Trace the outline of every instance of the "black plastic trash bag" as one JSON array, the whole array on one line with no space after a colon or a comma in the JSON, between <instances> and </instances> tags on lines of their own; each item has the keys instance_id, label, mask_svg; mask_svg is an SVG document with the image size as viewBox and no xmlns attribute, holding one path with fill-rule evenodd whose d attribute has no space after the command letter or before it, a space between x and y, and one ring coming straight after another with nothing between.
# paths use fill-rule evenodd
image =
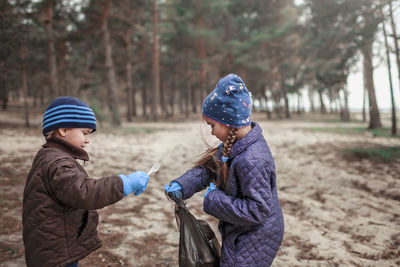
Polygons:
<instances>
[{"instance_id":1,"label":"black plastic trash bag","mask_svg":"<svg viewBox=\"0 0 400 267\"><path fill-rule=\"evenodd\" d=\"M179 267L218 267L219 265L220 253L221 249L217 239L209 224L205 221L196 219L187 208L183 200L175 198L170 194L166 195L175 202L175 215L180 234L179 243Z\"/></svg>"}]
</instances>

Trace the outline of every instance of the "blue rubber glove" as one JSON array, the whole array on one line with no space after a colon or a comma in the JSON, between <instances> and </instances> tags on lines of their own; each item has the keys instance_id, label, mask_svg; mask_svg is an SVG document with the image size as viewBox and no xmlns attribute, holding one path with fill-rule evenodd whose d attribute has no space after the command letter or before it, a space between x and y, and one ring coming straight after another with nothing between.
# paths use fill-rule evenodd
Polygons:
<instances>
[{"instance_id":1,"label":"blue rubber glove","mask_svg":"<svg viewBox=\"0 0 400 267\"><path fill-rule=\"evenodd\" d=\"M133 192L136 196L142 193L146 189L149 177L149 175L145 172L141 171L137 171L127 175L122 175L124 174L117 175L122 179L123 183L124 196L126 196L132 193Z\"/></svg>"},{"instance_id":2,"label":"blue rubber glove","mask_svg":"<svg viewBox=\"0 0 400 267\"><path fill-rule=\"evenodd\" d=\"M215 184L211 182L209 186L204 195L204 198L207 196L210 191L215 190L217 189L215 185L213 185Z\"/></svg>"},{"instance_id":3,"label":"blue rubber glove","mask_svg":"<svg viewBox=\"0 0 400 267\"><path fill-rule=\"evenodd\" d=\"M164 188L167 193L171 193L174 197L178 199L182 199L182 195L183 191L181 185L179 183L175 182L172 182L168 185L167 183L164 187Z\"/></svg>"}]
</instances>

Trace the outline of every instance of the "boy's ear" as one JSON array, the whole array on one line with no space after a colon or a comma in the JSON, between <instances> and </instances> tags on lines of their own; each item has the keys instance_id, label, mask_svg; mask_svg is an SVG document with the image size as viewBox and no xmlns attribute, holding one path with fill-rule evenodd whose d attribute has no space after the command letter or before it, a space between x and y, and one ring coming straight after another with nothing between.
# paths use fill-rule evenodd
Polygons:
<instances>
[{"instance_id":1,"label":"boy's ear","mask_svg":"<svg viewBox=\"0 0 400 267\"><path fill-rule=\"evenodd\" d=\"M61 128L57 129L58 134L62 137L65 137L67 132L67 129L65 128Z\"/></svg>"}]
</instances>

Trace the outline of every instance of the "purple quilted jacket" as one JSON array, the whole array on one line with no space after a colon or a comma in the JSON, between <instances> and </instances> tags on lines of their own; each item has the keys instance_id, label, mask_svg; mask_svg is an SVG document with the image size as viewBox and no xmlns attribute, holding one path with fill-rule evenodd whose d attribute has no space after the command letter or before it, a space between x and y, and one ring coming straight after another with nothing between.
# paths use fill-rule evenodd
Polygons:
<instances>
[{"instance_id":1,"label":"purple quilted jacket","mask_svg":"<svg viewBox=\"0 0 400 267\"><path fill-rule=\"evenodd\" d=\"M271 152L262 134L262 129L258 124L253 122L251 131L241 139L235 142L231 150L228 162L229 166L228 189L227 194L220 190L211 190L204 200L204 211L209 214L219 219L219 230L222 236L222 253L220 265L229 267L238 266L270 266L274 259L283 239L284 229L283 215L277 193L275 165ZM183 199L189 198L195 193L207 187L211 181L213 175L205 168L201 166L190 170L175 180L183 187ZM221 149L218 156L222 155Z\"/></svg>"}]
</instances>

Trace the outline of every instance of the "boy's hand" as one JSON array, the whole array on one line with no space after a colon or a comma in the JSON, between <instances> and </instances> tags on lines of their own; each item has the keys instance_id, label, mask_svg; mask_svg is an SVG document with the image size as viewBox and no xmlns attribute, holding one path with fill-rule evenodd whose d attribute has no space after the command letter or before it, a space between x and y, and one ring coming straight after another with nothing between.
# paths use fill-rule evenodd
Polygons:
<instances>
[{"instance_id":1,"label":"boy's hand","mask_svg":"<svg viewBox=\"0 0 400 267\"><path fill-rule=\"evenodd\" d=\"M122 175L124 174L117 175L122 179L123 183L124 196L126 196L132 193L133 192L136 196L140 194L145 191L148 182L149 176L146 172L141 171L137 171L127 175Z\"/></svg>"}]
</instances>

